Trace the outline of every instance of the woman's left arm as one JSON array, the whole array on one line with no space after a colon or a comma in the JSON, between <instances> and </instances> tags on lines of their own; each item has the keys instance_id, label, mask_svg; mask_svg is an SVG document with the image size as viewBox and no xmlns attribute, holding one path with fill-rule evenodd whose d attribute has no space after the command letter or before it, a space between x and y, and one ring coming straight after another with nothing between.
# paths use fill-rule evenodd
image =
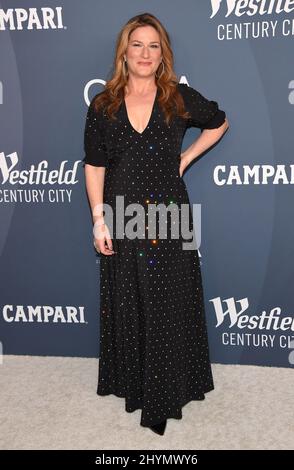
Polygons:
<instances>
[{"instance_id":1,"label":"woman's left arm","mask_svg":"<svg viewBox=\"0 0 294 470\"><path fill-rule=\"evenodd\" d=\"M181 177L185 169L191 162L208 149L222 137L229 127L229 123L226 117L224 123L220 127L212 129L203 129L199 136L185 151L181 153L180 174Z\"/></svg>"}]
</instances>

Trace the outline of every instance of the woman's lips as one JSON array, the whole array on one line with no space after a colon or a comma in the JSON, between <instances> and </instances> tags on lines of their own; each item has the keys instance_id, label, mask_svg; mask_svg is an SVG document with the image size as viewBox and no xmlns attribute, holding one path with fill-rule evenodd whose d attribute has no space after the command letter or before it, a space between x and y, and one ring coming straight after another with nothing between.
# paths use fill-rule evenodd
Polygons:
<instances>
[{"instance_id":1,"label":"woman's lips","mask_svg":"<svg viewBox=\"0 0 294 470\"><path fill-rule=\"evenodd\" d=\"M137 64L142 65L151 65L151 62L140 62Z\"/></svg>"}]
</instances>

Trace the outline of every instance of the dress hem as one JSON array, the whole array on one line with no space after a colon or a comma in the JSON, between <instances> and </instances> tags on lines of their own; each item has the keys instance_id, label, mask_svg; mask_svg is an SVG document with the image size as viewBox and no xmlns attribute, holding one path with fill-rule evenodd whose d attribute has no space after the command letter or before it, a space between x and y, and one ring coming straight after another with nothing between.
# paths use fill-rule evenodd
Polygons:
<instances>
[{"instance_id":1,"label":"dress hem","mask_svg":"<svg viewBox=\"0 0 294 470\"><path fill-rule=\"evenodd\" d=\"M160 423L166 419L175 419L179 420L182 419L182 408L192 401L203 401L205 398L205 394L209 392L215 390L213 385L206 388L201 397L200 396L192 398L188 398L183 402L179 405L180 411L177 413L172 414L168 414L164 416L159 420L150 422L148 424L141 421L140 424L143 427L150 427L151 425L155 425ZM107 392L97 391L97 396L102 396L113 395L119 398L126 398L125 395L121 394L118 392L111 391ZM140 409L142 410L142 406L134 406L133 408L129 407L124 410L127 412L132 413Z\"/></svg>"}]
</instances>

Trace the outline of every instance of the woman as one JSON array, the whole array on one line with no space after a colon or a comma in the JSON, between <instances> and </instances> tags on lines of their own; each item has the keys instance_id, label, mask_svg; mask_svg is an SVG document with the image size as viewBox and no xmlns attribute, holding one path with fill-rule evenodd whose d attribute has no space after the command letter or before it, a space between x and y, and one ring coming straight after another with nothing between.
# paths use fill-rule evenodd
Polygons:
<instances>
[{"instance_id":1,"label":"woman","mask_svg":"<svg viewBox=\"0 0 294 470\"><path fill-rule=\"evenodd\" d=\"M219 109L217 102L206 99L195 89L179 83L173 69L173 55L168 34L157 18L146 12L130 19L118 36L113 73L104 90L93 98L88 109L85 128L85 170L86 186L93 215L94 229L94 245L100 257L100 349L98 395L114 394L125 399L126 412L142 409L140 424L162 435L168 418L182 419L182 406L192 400L204 400L204 394L214 388L209 355L200 267L197 249L183 249L183 242L192 237L172 236L173 223L168 211L166 221L167 235L161 237L153 233L160 223L157 219L150 224L148 216L152 204L178 207L180 213L184 205L189 208L184 217L191 234L193 225L187 190L182 176L185 169L197 156L219 140L228 127L225 112ZM142 208L146 211L140 216L134 238L134 226L117 205L119 195L128 216L132 215L130 203ZM181 153L182 142L186 129L192 126L202 129L201 135L188 149Z\"/></svg>"}]
</instances>

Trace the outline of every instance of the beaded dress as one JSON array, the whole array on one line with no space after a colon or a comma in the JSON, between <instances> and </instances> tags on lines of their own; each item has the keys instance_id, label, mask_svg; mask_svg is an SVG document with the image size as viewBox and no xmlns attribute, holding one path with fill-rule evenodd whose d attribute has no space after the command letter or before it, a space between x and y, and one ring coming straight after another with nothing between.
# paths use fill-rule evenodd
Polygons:
<instances>
[{"instance_id":1,"label":"beaded dress","mask_svg":"<svg viewBox=\"0 0 294 470\"><path fill-rule=\"evenodd\" d=\"M177 87L191 116L188 120L177 116L167 125L158 102L159 88L156 95L148 124L142 133L137 132L130 123L125 102L123 101L116 115L118 120L111 121L100 107L97 113L93 107L94 96L89 106L86 119L84 139L85 156L83 160L86 164L105 167L104 202L113 208L113 240L114 255L98 255L100 259L100 353L97 395L113 394L124 399L125 409L129 413L141 408L141 426L148 426L159 423L168 418L181 419L183 406L192 400L203 400L206 393L214 389L209 353L200 265L197 249L183 249L183 235L173 239L171 233L172 217L166 217L167 236L148 238L148 204L175 204L179 207L183 204L189 207L189 228L193 230L193 222L187 189L183 178L178 175L182 142L186 131L190 126L205 129L217 128L225 121L225 111L220 110L217 102L207 99L194 88L178 83ZM123 196L124 209L130 204L139 204L146 209L145 225L138 225L138 233L145 233L145 238L139 236L133 239L117 237L116 217L118 219L117 196ZM124 225L134 217L135 213L124 217ZM156 224L157 230L160 222L158 218Z\"/></svg>"}]
</instances>

